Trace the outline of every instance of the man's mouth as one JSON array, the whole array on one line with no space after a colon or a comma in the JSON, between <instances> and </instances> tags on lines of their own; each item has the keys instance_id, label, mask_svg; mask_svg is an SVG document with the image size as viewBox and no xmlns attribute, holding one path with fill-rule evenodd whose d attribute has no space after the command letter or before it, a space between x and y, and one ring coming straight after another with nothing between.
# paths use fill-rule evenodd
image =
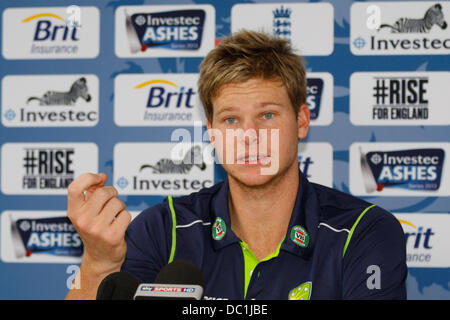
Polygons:
<instances>
[{"instance_id":1,"label":"man's mouth","mask_svg":"<svg viewBox=\"0 0 450 320\"><path fill-rule=\"evenodd\" d=\"M237 162L237 164L250 165L265 165L269 164L271 160L270 155L245 155L247 156L238 157Z\"/></svg>"}]
</instances>

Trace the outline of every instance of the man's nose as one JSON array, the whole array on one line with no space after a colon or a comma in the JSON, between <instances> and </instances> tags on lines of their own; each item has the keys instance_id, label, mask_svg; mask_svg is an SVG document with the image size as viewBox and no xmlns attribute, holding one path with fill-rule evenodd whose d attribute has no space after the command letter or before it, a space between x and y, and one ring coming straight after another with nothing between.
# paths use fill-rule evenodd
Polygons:
<instances>
[{"instance_id":1,"label":"man's nose","mask_svg":"<svg viewBox=\"0 0 450 320\"><path fill-rule=\"evenodd\" d=\"M241 142L245 143L246 145L250 145L258 142L258 131L259 129L256 122L252 119L245 119L241 128L243 130L243 134L241 138Z\"/></svg>"}]
</instances>

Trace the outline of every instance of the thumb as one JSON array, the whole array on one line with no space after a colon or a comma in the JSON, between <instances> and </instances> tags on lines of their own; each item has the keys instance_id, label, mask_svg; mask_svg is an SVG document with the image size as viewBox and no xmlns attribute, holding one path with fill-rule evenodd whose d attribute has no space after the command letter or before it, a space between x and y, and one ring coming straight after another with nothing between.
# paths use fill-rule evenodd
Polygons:
<instances>
[{"instance_id":1,"label":"thumb","mask_svg":"<svg viewBox=\"0 0 450 320\"><path fill-rule=\"evenodd\" d=\"M89 187L86 191L85 200L87 200L91 197L95 190L99 188L104 186L107 180L107 175L104 173L99 173L98 176L100 176L101 180L96 184Z\"/></svg>"}]
</instances>

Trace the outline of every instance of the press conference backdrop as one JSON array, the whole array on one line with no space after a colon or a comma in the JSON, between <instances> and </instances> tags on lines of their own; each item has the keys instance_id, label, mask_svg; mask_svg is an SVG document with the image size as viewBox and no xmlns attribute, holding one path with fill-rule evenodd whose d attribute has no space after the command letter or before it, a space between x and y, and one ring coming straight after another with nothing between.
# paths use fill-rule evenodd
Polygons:
<instances>
[{"instance_id":1,"label":"press conference backdrop","mask_svg":"<svg viewBox=\"0 0 450 320\"><path fill-rule=\"evenodd\" d=\"M307 60L308 86L308 104L311 111L311 129L307 141L300 143L299 166L310 180L353 194L390 210L399 219L407 237L408 268L407 291L409 299L450 299L450 172L450 26L450 3L446 1L386 1L372 2L343 0L327 1L158 1L18 1L2 0L1 6L1 91L0 276L0 299L63 299L78 269L83 250L81 240L65 215L67 185L83 172L105 172L133 214L162 201L165 196L188 194L225 179L225 172L207 153L203 153L206 166L181 166L175 161L190 155L198 158L207 147L204 116L198 96L196 84L200 61L222 38L242 28L268 31L290 41ZM178 174L167 174L171 170L180 169Z\"/></svg>"}]
</instances>

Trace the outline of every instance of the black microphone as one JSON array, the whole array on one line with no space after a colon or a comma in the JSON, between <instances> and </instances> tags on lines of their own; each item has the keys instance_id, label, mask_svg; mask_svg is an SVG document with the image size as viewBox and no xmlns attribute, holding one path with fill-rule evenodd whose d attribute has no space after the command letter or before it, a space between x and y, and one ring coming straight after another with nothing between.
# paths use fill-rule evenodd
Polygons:
<instances>
[{"instance_id":1,"label":"black microphone","mask_svg":"<svg viewBox=\"0 0 450 320\"><path fill-rule=\"evenodd\" d=\"M116 272L109 275L103 279L98 288L97 293L96 300L132 300L136 291L136 290L139 285L139 281L132 275L126 272Z\"/></svg>"},{"instance_id":2,"label":"black microphone","mask_svg":"<svg viewBox=\"0 0 450 320\"><path fill-rule=\"evenodd\" d=\"M134 300L201 300L203 297L203 290L205 283L202 273L193 263L182 260L178 260L170 263L161 269L153 284L140 284L138 287L134 296Z\"/></svg>"}]
</instances>

